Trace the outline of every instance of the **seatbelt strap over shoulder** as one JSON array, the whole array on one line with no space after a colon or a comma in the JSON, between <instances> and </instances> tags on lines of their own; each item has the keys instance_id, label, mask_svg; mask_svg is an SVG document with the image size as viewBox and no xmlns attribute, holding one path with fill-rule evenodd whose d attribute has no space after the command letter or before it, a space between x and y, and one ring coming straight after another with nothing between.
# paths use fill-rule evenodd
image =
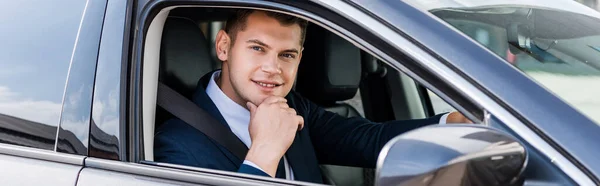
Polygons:
<instances>
[{"instance_id":1,"label":"seatbelt strap over shoulder","mask_svg":"<svg viewBox=\"0 0 600 186\"><path fill-rule=\"evenodd\" d=\"M199 107L190 100L173 90L169 87L160 82L159 81L158 86L157 104L167 111L204 134L224 147L231 152L241 160L244 160L247 153L248 149L245 145L231 130L221 123L220 123L203 109Z\"/></svg>"}]
</instances>

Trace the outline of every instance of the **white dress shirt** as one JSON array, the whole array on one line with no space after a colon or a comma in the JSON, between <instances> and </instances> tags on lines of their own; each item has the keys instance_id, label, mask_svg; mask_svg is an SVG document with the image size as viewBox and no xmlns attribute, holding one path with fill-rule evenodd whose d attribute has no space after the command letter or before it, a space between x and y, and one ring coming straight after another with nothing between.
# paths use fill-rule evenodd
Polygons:
<instances>
[{"instance_id":1,"label":"white dress shirt","mask_svg":"<svg viewBox=\"0 0 600 186\"><path fill-rule=\"evenodd\" d=\"M212 74L212 76L206 89L206 92L221 114L226 121L233 133L249 148L252 142L250 137L249 132L250 113L248 109L236 103L223 93L219 86L217 85L216 80L219 76L221 71L217 71ZM252 162L247 160L242 163L254 167L264 172L264 170ZM445 124L448 114L444 114L440 120L440 124ZM290 177L293 181L293 172L290 166L289 170L291 175ZM287 164L287 160L284 155L285 164Z\"/></svg>"}]
</instances>

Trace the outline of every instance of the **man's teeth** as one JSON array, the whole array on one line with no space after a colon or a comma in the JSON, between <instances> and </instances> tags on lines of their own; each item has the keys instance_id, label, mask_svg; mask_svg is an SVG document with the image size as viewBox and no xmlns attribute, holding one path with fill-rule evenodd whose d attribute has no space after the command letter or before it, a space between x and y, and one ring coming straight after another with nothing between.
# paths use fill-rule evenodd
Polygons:
<instances>
[{"instance_id":1,"label":"man's teeth","mask_svg":"<svg viewBox=\"0 0 600 186\"><path fill-rule=\"evenodd\" d=\"M258 84L264 87L271 87L269 88L274 87L277 85L273 84L269 84L258 82L257 81Z\"/></svg>"}]
</instances>

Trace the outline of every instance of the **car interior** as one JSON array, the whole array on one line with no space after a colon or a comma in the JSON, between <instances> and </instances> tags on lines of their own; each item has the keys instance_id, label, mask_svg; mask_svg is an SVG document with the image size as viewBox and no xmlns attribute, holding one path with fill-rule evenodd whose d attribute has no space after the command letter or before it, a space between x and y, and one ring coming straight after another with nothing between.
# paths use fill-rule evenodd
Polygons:
<instances>
[{"instance_id":1,"label":"car interior","mask_svg":"<svg viewBox=\"0 0 600 186\"><path fill-rule=\"evenodd\" d=\"M365 117L374 121L386 121L396 119L406 119L421 118L433 115L431 104L421 99L430 97L426 90L419 86L406 75L400 74L341 37L315 24L309 24L303 54L299 68L296 83L292 89L327 110L346 117ZM200 77L221 67L214 51L215 34L224 26L224 22L231 13L231 9L213 8L180 7L161 11L151 24L147 35L144 58L143 103L144 160L153 161L153 130L174 116L156 104L156 88L159 81L191 100ZM337 185L372 185L374 181L374 169L333 165L321 165L325 183ZM333 55L341 53L345 55Z\"/></svg>"}]
</instances>

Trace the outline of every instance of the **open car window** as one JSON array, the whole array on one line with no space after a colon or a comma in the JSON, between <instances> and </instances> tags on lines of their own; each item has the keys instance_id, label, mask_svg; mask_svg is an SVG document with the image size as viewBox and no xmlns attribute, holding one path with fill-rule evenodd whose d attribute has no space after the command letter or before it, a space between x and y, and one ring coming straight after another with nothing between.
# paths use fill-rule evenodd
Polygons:
<instances>
[{"instance_id":1,"label":"open car window","mask_svg":"<svg viewBox=\"0 0 600 186\"><path fill-rule=\"evenodd\" d=\"M427 116L417 91L417 84L411 79L409 83L400 83L400 72L332 32L316 24L309 24L303 54L294 88L296 92L326 110L345 117L364 117L376 122L400 119L421 119ZM162 32L151 26L147 36L144 66L144 90L156 90L152 83L161 82L193 101L200 78L221 68L221 63L216 56L214 48L216 33L225 26L224 20L233 9L221 8L179 7L160 13L153 22L164 20ZM169 165L156 160L155 153L154 136L165 123L175 118L172 114L155 104L152 99L144 99L144 143L145 163L181 169L181 165ZM374 170L370 168L339 166L323 164L320 169L326 178L325 183L344 185L350 184L372 185L374 180ZM145 91L143 97L152 97L155 92ZM333 50L345 55L327 55ZM155 53L150 51L160 52L160 57ZM159 74L152 77L148 74ZM401 76L410 79L407 75Z\"/></svg>"},{"instance_id":2,"label":"open car window","mask_svg":"<svg viewBox=\"0 0 600 186\"><path fill-rule=\"evenodd\" d=\"M547 6L543 5L484 4L475 6L465 6L435 7L429 11L490 50L520 70L597 123L600 123L600 91L597 85L600 81L600 14L582 5L571 3L564 7L554 6L556 1L549 1Z\"/></svg>"}]
</instances>

